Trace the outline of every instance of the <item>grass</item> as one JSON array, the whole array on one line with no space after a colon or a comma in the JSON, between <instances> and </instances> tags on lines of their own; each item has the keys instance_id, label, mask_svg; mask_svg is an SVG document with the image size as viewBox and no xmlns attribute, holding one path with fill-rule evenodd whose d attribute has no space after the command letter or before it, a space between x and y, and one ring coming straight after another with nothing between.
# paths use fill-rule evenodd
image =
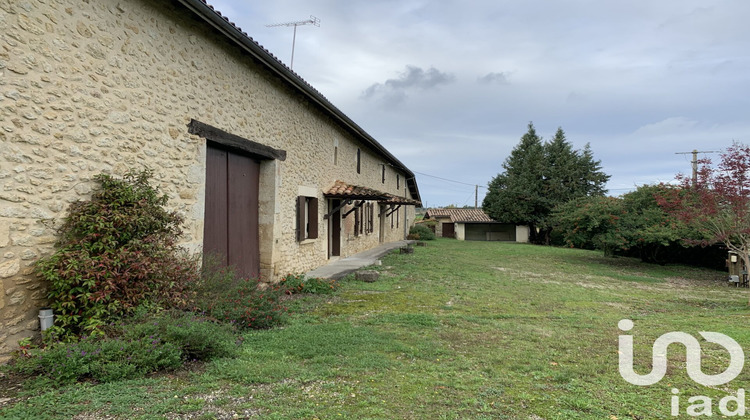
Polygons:
<instances>
[{"instance_id":1,"label":"grass","mask_svg":"<svg viewBox=\"0 0 750 420\"><path fill-rule=\"evenodd\" d=\"M690 396L704 395L713 399L714 413L718 415L718 400L745 385L750 377L746 371L729 384L705 389L685 375L685 356L681 346L670 347L668 374L660 383L644 388L627 383L618 374L618 320L633 319L637 372L646 373L651 361L651 344L662 333L680 330L696 336L699 331L722 331L750 350L748 291L725 286L722 272L687 267L646 265L630 258L607 259L596 252L505 243L465 242L441 239L415 249L415 255L392 254L384 258L378 283L361 283L346 278L335 295L297 297L291 304L300 312L283 328L247 333L240 357L212 362L199 369L104 385L83 384L55 389L41 382L30 382L27 389L0 408L1 418L68 418L78 416L125 418L199 418L260 417L270 419L628 419L670 418L671 388L680 389L680 410L684 417ZM727 365L727 353L703 341L703 371L718 374Z\"/></svg>"}]
</instances>

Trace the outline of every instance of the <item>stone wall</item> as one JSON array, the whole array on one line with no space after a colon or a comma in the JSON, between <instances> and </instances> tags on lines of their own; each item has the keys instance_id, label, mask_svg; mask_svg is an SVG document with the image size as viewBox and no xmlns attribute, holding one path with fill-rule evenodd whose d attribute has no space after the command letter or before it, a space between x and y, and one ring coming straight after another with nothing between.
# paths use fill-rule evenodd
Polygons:
<instances>
[{"instance_id":1,"label":"stone wall","mask_svg":"<svg viewBox=\"0 0 750 420\"><path fill-rule=\"evenodd\" d=\"M93 176L102 172L120 175L131 169L154 168L158 185L170 197L170 205L187 218L184 245L199 251L203 234L206 140L187 133L187 125L192 118L250 140L287 151L287 161L263 161L261 168L260 216L261 232L261 268L268 277L309 270L327 262L327 204L321 192L338 180L404 196L405 175L400 173L401 187L396 189L396 170L388 165L386 184L381 183L381 165L387 160L335 122L323 109L312 103L223 36L176 3L141 0L0 0L0 361L15 347L18 340L38 330L37 311L45 305L45 286L33 274L33 263L54 250L55 226L64 217L69 203L90 197ZM300 187L314 188L320 200L320 239L298 243L295 238L295 200ZM342 257L375 246L379 243L377 234L342 241ZM403 239L403 225L398 229L387 229L386 241ZM400 217L414 220L413 207L401 207ZM356 149L362 153L361 173L356 173Z\"/></svg>"}]
</instances>

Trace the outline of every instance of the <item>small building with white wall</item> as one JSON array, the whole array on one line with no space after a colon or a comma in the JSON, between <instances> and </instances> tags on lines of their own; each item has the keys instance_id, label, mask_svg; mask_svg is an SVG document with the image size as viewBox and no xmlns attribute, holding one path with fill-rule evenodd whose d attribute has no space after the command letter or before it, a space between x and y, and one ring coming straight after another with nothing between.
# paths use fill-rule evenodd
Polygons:
<instances>
[{"instance_id":1,"label":"small building with white wall","mask_svg":"<svg viewBox=\"0 0 750 420\"><path fill-rule=\"evenodd\" d=\"M445 209L428 209L423 218L437 220L435 231L438 237L454 238L460 240L491 241L528 242L530 232L528 226L503 223L492 220L482 209L443 208Z\"/></svg>"}]
</instances>

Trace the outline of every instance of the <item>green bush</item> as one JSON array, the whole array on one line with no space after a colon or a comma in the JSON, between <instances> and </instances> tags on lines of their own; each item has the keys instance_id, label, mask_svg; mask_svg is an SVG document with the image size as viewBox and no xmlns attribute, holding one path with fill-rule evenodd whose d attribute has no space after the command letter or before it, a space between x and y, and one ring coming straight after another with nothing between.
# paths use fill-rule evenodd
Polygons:
<instances>
[{"instance_id":1,"label":"green bush","mask_svg":"<svg viewBox=\"0 0 750 420\"><path fill-rule=\"evenodd\" d=\"M435 236L434 232L428 227L421 224L416 224L410 229L409 234L416 239L421 240L434 240Z\"/></svg>"},{"instance_id":2,"label":"green bush","mask_svg":"<svg viewBox=\"0 0 750 420\"><path fill-rule=\"evenodd\" d=\"M338 285L336 281L332 279L310 278L305 278L305 274L289 274L282 279L280 283L286 290L286 294L295 294L299 293L314 294L331 294L337 289Z\"/></svg>"},{"instance_id":3,"label":"green bush","mask_svg":"<svg viewBox=\"0 0 750 420\"><path fill-rule=\"evenodd\" d=\"M220 266L211 258L207 258L204 262L202 273L200 280L196 285L195 311L203 313L221 322L228 323L242 329L266 329L283 323L286 317L287 309L281 302L286 290L280 283L274 284L267 284L258 279L248 278L238 275L233 268Z\"/></svg>"},{"instance_id":4,"label":"green bush","mask_svg":"<svg viewBox=\"0 0 750 420\"><path fill-rule=\"evenodd\" d=\"M83 337L79 342L60 342L43 349L32 349L24 351L15 361L11 369L20 373L41 375L60 385L87 379L105 382L136 378L152 372L176 369L186 361L204 361L224 357L235 357L239 350L234 328L228 325L222 325L191 313L172 311L166 311L154 316L145 316L106 326L110 336Z\"/></svg>"},{"instance_id":5,"label":"green bush","mask_svg":"<svg viewBox=\"0 0 750 420\"><path fill-rule=\"evenodd\" d=\"M45 349L31 350L29 357L17 359L11 369L19 372L46 376L56 383L62 385L89 378L104 382L140 377L151 372L178 368L182 363L182 355L179 346L156 337L144 337L137 339L86 337L77 342L62 343Z\"/></svg>"},{"instance_id":6,"label":"green bush","mask_svg":"<svg viewBox=\"0 0 750 420\"><path fill-rule=\"evenodd\" d=\"M90 200L74 202L59 232L60 236L55 253L37 262L36 268L41 277L49 282L48 297L56 315L56 323L49 334L71 341L81 335L101 335L103 327L109 322L131 312L138 305L181 307L187 305L191 298L188 287L198 276L198 263L177 246L183 220L177 213L164 210L168 198L149 184L152 172L146 170L139 172L129 172L121 180L102 174L95 177L100 185Z\"/></svg>"},{"instance_id":7,"label":"green bush","mask_svg":"<svg viewBox=\"0 0 750 420\"><path fill-rule=\"evenodd\" d=\"M219 358L236 356L238 349L237 340L234 326L218 323L203 316L189 312L171 311L166 311L156 316L145 317L141 322L133 323L125 323L121 333L125 339L137 340L146 337L159 337L163 340L174 344L180 348L184 361L205 361Z\"/></svg>"}]
</instances>

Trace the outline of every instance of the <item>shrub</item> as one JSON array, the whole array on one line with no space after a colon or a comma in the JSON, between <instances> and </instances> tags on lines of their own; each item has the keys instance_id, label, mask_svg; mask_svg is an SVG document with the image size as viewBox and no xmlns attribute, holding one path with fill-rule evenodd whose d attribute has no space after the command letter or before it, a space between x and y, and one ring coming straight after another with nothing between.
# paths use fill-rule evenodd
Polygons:
<instances>
[{"instance_id":1,"label":"shrub","mask_svg":"<svg viewBox=\"0 0 750 420\"><path fill-rule=\"evenodd\" d=\"M38 350L32 350L29 357L17 359L11 369L28 374L40 374L48 377L54 382L62 385L89 378L104 382L138 377L151 372L179 367L182 362L181 351L177 345L155 338L144 337L137 340L118 338L86 337L77 342L64 343Z\"/></svg>"},{"instance_id":2,"label":"shrub","mask_svg":"<svg viewBox=\"0 0 750 420\"><path fill-rule=\"evenodd\" d=\"M60 342L43 349L29 349L24 351L10 368L15 371L27 374L37 374L45 376L57 384L66 384L90 378L100 382L108 382L139 377L152 372L176 369L185 361L204 361L222 357L231 357L237 355L238 347L234 328L211 321L204 317L184 312L166 311L154 316L147 316L106 326L110 337L86 337L77 342Z\"/></svg>"},{"instance_id":3,"label":"shrub","mask_svg":"<svg viewBox=\"0 0 750 420\"><path fill-rule=\"evenodd\" d=\"M416 239L421 240L434 240L435 236L434 232L428 227L420 224L416 224L410 229L409 234Z\"/></svg>"},{"instance_id":4,"label":"shrub","mask_svg":"<svg viewBox=\"0 0 750 420\"><path fill-rule=\"evenodd\" d=\"M129 313L138 305L149 304L155 306L184 307L190 299L187 286L198 277L197 262L177 246L176 242L184 219L176 213L165 211L167 197L149 184L152 172L145 170L140 172L129 172L121 180L102 174L95 177L100 185L90 200L73 203L59 233L58 249L54 254L37 262L36 270L49 284L48 297L56 314L56 324L50 333L64 339L74 339L77 335L102 335L102 327L112 320Z\"/></svg>"},{"instance_id":5,"label":"shrub","mask_svg":"<svg viewBox=\"0 0 750 420\"><path fill-rule=\"evenodd\" d=\"M225 357L232 357L236 355L238 350L235 328L231 325L218 323L203 316L189 312L171 311L165 311L154 317L147 317L140 322L124 324L121 335L127 339L136 340L147 337L158 337L179 347L182 353L182 358L187 361L205 361Z\"/></svg>"},{"instance_id":6,"label":"shrub","mask_svg":"<svg viewBox=\"0 0 750 420\"><path fill-rule=\"evenodd\" d=\"M337 289L338 285L336 281L332 279L310 278L305 278L305 274L289 274L282 279L280 283L286 290L287 294L307 293L308 294L331 294Z\"/></svg>"},{"instance_id":7,"label":"shrub","mask_svg":"<svg viewBox=\"0 0 750 420\"><path fill-rule=\"evenodd\" d=\"M285 288L280 284L267 284L258 279L242 277L231 267L221 267L211 258L207 258L204 262L201 278L196 287L195 310L203 313L221 322L229 323L241 329L266 329L283 323L286 315L286 309L281 302L281 298L285 293Z\"/></svg>"}]
</instances>

